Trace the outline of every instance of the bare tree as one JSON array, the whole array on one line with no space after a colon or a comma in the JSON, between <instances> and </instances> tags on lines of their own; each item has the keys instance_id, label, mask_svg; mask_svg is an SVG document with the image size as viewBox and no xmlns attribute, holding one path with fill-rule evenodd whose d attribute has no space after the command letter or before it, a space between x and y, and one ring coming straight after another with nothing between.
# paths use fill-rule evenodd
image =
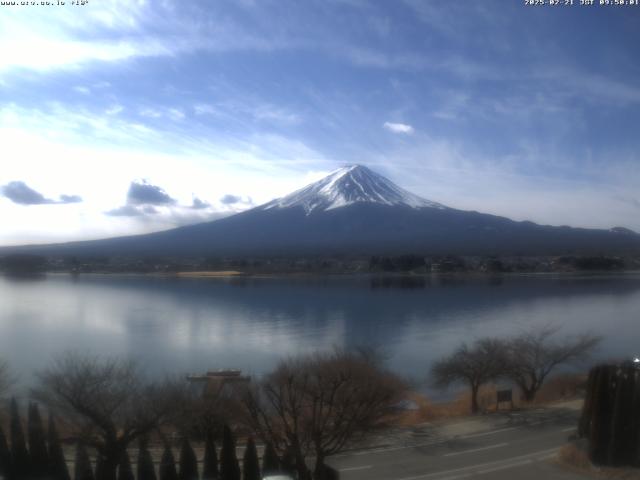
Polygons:
<instances>
[{"instance_id":1,"label":"bare tree","mask_svg":"<svg viewBox=\"0 0 640 480\"><path fill-rule=\"evenodd\" d=\"M479 412L478 393L480 386L500 376L503 372L506 356L506 346L504 341L491 338L476 340L471 346L464 343L451 355L436 362L431 369L431 374L436 387L443 388L457 382L463 382L468 384L471 390L471 412L474 414Z\"/></svg>"},{"instance_id":2,"label":"bare tree","mask_svg":"<svg viewBox=\"0 0 640 480\"><path fill-rule=\"evenodd\" d=\"M405 388L403 382L394 375L384 369L370 356L338 350L331 353L313 354L285 360L255 388L248 390L245 399L250 425L266 442L272 444L282 453L287 450L294 456L299 478L305 479L310 477L305 461L308 454L315 457L314 477L321 478L326 467L324 463L327 457L343 451L349 444L361 440L374 431L389 425L393 408L401 400Z\"/></svg>"},{"instance_id":3,"label":"bare tree","mask_svg":"<svg viewBox=\"0 0 640 480\"><path fill-rule=\"evenodd\" d=\"M553 337L557 332L558 328L548 326L531 330L513 338L508 341L508 358L505 364L505 374L516 383L521 390L523 400L528 401L534 400L537 393L552 370L560 365L581 360L588 357L601 340L598 336L588 333L573 337L568 337L556 342Z\"/></svg>"},{"instance_id":4,"label":"bare tree","mask_svg":"<svg viewBox=\"0 0 640 480\"><path fill-rule=\"evenodd\" d=\"M160 426L167 420L177 401L178 389L173 382L151 383L142 379L134 363L117 359L105 359L77 354L65 354L55 360L51 367L38 373L39 385L33 392L34 397L39 399L53 410L62 413L75 429L79 441L88 446L95 448L105 467L106 480L115 480L117 465L130 442Z\"/></svg>"},{"instance_id":5,"label":"bare tree","mask_svg":"<svg viewBox=\"0 0 640 480\"><path fill-rule=\"evenodd\" d=\"M242 404L241 390L232 388L193 388L185 388L181 395L181 403L177 406L173 420L174 426L184 435L201 440L208 438L222 438L224 424L235 424L240 422L244 417L245 410Z\"/></svg>"}]
</instances>

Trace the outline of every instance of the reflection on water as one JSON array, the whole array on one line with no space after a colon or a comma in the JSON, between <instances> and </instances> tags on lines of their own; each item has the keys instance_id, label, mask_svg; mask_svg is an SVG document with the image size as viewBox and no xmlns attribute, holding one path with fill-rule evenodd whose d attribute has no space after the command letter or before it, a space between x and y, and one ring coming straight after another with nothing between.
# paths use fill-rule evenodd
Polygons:
<instances>
[{"instance_id":1,"label":"reflection on water","mask_svg":"<svg viewBox=\"0 0 640 480\"><path fill-rule=\"evenodd\" d=\"M432 360L451 351L459 342L487 335L507 335L537 324L558 324L567 335L588 330L605 336L599 356L628 356L640 352L640 330L637 325L640 308L640 275L611 276L431 277L364 277L184 279L125 276L84 276L50 275L40 280L0 278L0 355L10 361L15 372L28 379L33 370L44 366L54 353L70 349L105 354L128 355L140 360L149 372L194 372L215 368L237 367L252 373L266 372L281 356L338 346L374 345L384 350L393 369L416 378L424 378Z\"/></svg>"}]
</instances>

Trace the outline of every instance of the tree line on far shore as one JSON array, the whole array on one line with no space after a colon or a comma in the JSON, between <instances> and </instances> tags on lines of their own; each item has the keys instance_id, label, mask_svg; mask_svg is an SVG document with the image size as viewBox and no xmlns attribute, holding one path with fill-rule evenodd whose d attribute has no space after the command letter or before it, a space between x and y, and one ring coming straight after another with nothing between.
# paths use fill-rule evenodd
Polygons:
<instances>
[{"instance_id":1,"label":"tree line on far shore","mask_svg":"<svg viewBox=\"0 0 640 480\"><path fill-rule=\"evenodd\" d=\"M99 255L77 256L73 255L47 256L25 253L0 255L0 271L12 275L32 275L47 272L66 272L79 273L102 272L170 273L196 271L220 271L237 270L247 273L288 273L298 272L335 273L340 272L385 274L412 273L416 274L481 272L493 274L514 272L616 271L637 269L640 265L640 259L636 256L595 255L533 256L478 255L472 256L448 255L432 255L408 252L404 254L364 256L357 255L317 256L234 257L178 258L149 255L133 257L111 257Z\"/></svg>"}]
</instances>

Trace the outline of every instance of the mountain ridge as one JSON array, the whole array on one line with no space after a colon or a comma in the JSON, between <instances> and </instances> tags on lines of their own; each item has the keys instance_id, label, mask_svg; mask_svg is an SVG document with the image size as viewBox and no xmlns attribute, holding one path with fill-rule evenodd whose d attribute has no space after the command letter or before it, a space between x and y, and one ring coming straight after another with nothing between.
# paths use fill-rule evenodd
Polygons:
<instances>
[{"instance_id":1,"label":"mountain ridge","mask_svg":"<svg viewBox=\"0 0 640 480\"><path fill-rule=\"evenodd\" d=\"M640 235L621 227L605 230L542 225L527 221L519 222L503 217L472 211L457 210L420 197L399 187L389 180L363 166L353 165L338 169L322 179L281 198L225 218L154 233L64 244L1 248L0 253L25 252L49 255L66 255L89 256L93 255L138 257L154 255L179 257L212 256L367 255L398 253L486 255L545 255L623 253L640 254Z\"/></svg>"}]
</instances>

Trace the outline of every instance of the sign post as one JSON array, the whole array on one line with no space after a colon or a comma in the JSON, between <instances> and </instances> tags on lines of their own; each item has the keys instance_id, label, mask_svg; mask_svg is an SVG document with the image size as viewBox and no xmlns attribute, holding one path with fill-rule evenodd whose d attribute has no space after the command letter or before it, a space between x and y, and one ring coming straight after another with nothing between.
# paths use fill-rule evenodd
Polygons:
<instances>
[{"instance_id":1,"label":"sign post","mask_svg":"<svg viewBox=\"0 0 640 480\"><path fill-rule=\"evenodd\" d=\"M501 403L508 402L510 403L510 407L512 411L514 407L513 403L512 390L513 389L508 389L510 390L498 390L497 393L497 398L496 411L498 411Z\"/></svg>"}]
</instances>

